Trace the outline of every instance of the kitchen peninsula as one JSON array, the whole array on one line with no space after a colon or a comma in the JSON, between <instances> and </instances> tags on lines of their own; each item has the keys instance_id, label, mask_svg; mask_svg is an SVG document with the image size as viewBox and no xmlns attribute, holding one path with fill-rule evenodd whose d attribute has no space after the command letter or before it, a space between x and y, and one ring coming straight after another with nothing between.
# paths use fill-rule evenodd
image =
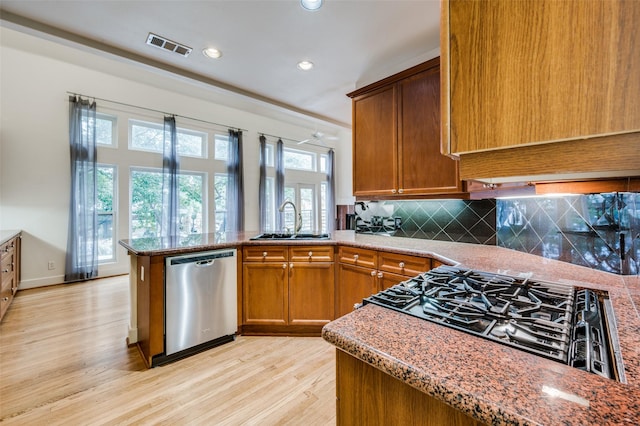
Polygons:
<instances>
[{"instance_id":1,"label":"kitchen peninsula","mask_svg":"<svg viewBox=\"0 0 640 426\"><path fill-rule=\"evenodd\" d=\"M273 241L265 242L248 240L256 234L244 233L217 237L212 234L192 237L171 244L160 240L125 240L120 242L130 253L132 260L132 283L138 285L138 277L142 264L151 276L162 274L164 256L222 248L285 245L314 245L367 250L427 258L440 263L470 267L490 272L511 274L532 273L535 278L568 285L607 290L613 306L625 370L626 384L603 378L556 362L377 306L367 305L323 326L323 337L338 348L338 359L372 368L399 383L465 414L468 420L491 424L637 424L640 417L640 313L640 276L619 276L498 247L415 239L358 235L350 231L338 231L327 241ZM151 294L150 305L161 313L163 300L152 299L163 295ZM145 325L138 323L138 338L145 333ZM340 420L342 399L338 399L338 416ZM343 283L336 280L336 294Z\"/></svg>"}]
</instances>

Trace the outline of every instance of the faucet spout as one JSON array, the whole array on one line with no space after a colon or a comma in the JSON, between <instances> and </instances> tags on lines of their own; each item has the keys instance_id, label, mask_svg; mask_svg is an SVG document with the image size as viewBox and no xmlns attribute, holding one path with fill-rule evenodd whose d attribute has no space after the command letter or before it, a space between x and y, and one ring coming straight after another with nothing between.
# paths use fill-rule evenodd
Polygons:
<instances>
[{"instance_id":1,"label":"faucet spout","mask_svg":"<svg viewBox=\"0 0 640 426\"><path fill-rule=\"evenodd\" d=\"M298 213L296 205L291 201L291 200L287 199L279 206L279 212L283 212L285 207L287 204L292 206L294 210L294 235L298 233L300 231L302 224L301 215L302 214Z\"/></svg>"}]
</instances>

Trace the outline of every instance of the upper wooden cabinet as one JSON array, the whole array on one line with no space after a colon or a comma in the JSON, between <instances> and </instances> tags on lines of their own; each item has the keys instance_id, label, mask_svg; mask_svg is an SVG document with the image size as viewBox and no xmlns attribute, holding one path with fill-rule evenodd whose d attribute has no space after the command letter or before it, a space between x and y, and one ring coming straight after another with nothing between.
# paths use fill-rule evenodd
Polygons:
<instances>
[{"instance_id":1,"label":"upper wooden cabinet","mask_svg":"<svg viewBox=\"0 0 640 426\"><path fill-rule=\"evenodd\" d=\"M458 176L457 161L440 154L440 90L439 57L348 94L353 99L353 190L356 197L363 196L381 198L418 195L461 193L462 187Z\"/></svg>"},{"instance_id":2,"label":"upper wooden cabinet","mask_svg":"<svg viewBox=\"0 0 640 426\"><path fill-rule=\"evenodd\" d=\"M546 179L565 174L567 178L635 175L640 171L640 103L636 100L640 89L640 32L635 28L640 20L640 2L633 0L558 1L554 0L489 1L443 0L442 5L441 35L443 152L460 156L460 178L477 179L548 175Z\"/></svg>"}]
</instances>

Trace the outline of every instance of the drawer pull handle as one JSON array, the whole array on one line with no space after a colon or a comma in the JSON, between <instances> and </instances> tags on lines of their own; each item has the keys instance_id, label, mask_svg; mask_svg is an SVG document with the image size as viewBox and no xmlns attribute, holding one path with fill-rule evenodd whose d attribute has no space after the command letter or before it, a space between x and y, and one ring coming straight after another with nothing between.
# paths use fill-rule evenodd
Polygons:
<instances>
[{"instance_id":1,"label":"drawer pull handle","mask_svg":"<svg viewBox=\"0 0 640 426\"><path fill-rule=\"evenodd\" d=\"M400 262L399 265L400 268L403 269L405 268L405 264L404 262Z\"/></svg>"},{"instance_id":2,"label":"drawer pull handle","mask_svg":"<svg viewBox=\"0 0 640 426\"><path fill-rule=\"evenodd\" d=\"M267 257L267 253L268 254L265 250L262 254L263 257Z\"/></svg>"},{"instance_id":3,"label":"drawer pull handle","mask_svg":"<svg viewBox=\"0 0 640 426\"><path fill-rule=\"evenodd\" d=\"M311 251L309 251L308 256L311 257L313 256L313 252Z\"/></svg>"},{"instance_id":4,"label":"drawer pull handle","mask_svg":"<svg viewBox=\"0 0 640 426\"><path fill-rule=\"evenodd\" d=\"M371 276L374 277L376 276L376 271L371 271Z\"/></svg>"}]
</instances>

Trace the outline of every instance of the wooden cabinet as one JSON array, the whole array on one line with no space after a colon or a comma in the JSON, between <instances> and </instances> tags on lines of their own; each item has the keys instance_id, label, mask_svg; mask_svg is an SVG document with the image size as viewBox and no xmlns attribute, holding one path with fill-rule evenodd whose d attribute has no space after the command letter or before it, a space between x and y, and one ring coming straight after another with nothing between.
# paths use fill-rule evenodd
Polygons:
<instances>
[{"instance_id":1,"label":"wooden cabinet","mask_svg":"<svg viewBox=\"0 0 640 426\"><path fill-rule=\"evenodd\" d=\"M432 260L428 258L343 246L339 250L339 260L337 286L336 311L338 317L352 312L356 304L361 303L363 299L369 296L428 270L432 268Z\"/></svg>"},{"instance_id":2,"label":"wooden cabinet","mask_svg":"<svg viewBox=\"0 0 640 426\"><path fill-rule=\"evenodd\" d=\"M376 368L338 349L336 353L336 405L337 425L373 424L382 425L392 424L397 425L408 425L417 424L429 426L444 425L454 425L459 426L468 425L481 426L482 422L475 420L464 413L435 398L420 391Z\"/></svg>"},{"instance_id":3,"label":"wooden cabinet","mask_svg":"<svg viewBox=\"0 0 640 426\"><path fill-rule=\"evenodd\" d=\"M334 293L335 289L334 280L335 272L333 258L333 247L290 247L289 278L289 311L288 324L295 325L322 326L335 319L334 308L335 302Z\"/></svg>"},{"instance_id":4,"label":"wooden cabinet","mask_svg":"<svg viewBox=\"0 0 640 426\"><path fill-rule=\"evenodd\" d=\"M0 289L0 321L4 317L18 289L20 278L20 232L10 238L0 246L0 270L1 274Z\"/></svg>"},{"instance_id":5,"label":"wooden cabinet","mask_svg":"<svg viewBox=\"0 0 640 426\"><path fill-rule=\"evenodd\" d=\"M334 281L335 277L334 266L333 246L251 246L243 249L243 332L250 334L318 334L323 325L334 319Z\"/></svg>"},{"instance_id":6,"label":"wooden cabinet","mask_svg":"<svg viewBox=\"0 0 640 426\"><path fill-rule=\"evenodd\" d=\"M439 58L427 62L348 94L353 100L353 190L356 197L364 196L382 198L433 194L456 193L462 190L461 183L458 178L457 161L440 154L440 93Z\"/></svg>"},{"instance_id":7,"label":"wooden cabinet","mask_svg":"<svg viewBox=\"0 0 640 426\"><path fill-rule=\"evenodd\" d=\"M640 107L636 101L640 88L640 35L634 24L640 20L640 1L531 0L523 1L498 0L481 2L444 0L442 4L441 35L442 138L443 152L460 155L460 178L502 181L523 177L551 180L555 178L630 176L640 174Z\"/></svg>"}]
</instances>

